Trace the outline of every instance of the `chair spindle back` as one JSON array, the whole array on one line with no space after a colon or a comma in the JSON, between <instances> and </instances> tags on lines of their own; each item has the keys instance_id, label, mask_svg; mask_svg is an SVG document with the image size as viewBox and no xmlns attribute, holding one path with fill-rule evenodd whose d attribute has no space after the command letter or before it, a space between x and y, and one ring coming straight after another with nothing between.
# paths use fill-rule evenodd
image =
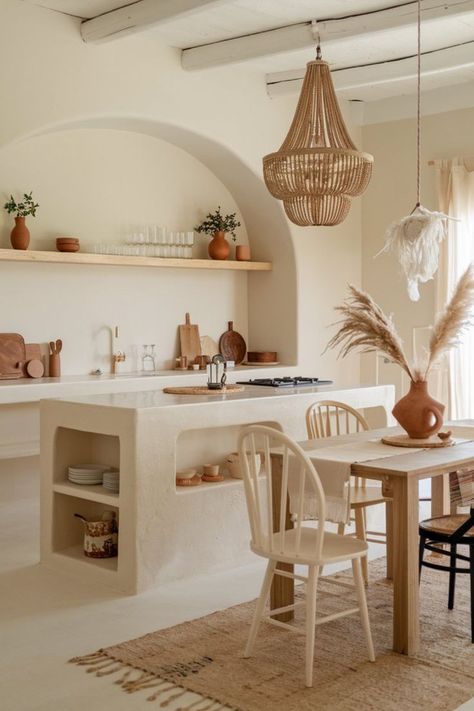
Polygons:
<instances>
[{"instance_id":1,"label":"chair spindle back","mask_svg":"<svg viewBox=\"0 0 474 711\"><path fill-rule=\"evenodd\" d=\"M288 553L298 556L301 549L302 531L305 495L310 494L316 498L318 514L318 532L315 551L319 558L322 552L326 506L325 497L319 477L312 463L298 444L279 431L262 425L254 425L244 429L239 438L239 451L253 545L265 555L284 555ZM256 454L262 454L264 463L263 470L259 475ZM293 514L294 526L287 531L287 523ZM290 500L294 510L290 510Z\"/></svg>"},{"instance_id":2,"label":"chair spindle back","mask_svg":"<svg viewBox=\"0 0 474 711\"><path fill-rule=\"evenodd\" d=\"M309 407L306 413L306 422L308 437L311 439L319 439L333 436L350 434L370 430L369 425L363 416L358 411L346 404L341 402L328 400L318 402ZM354 480L355 486L366 487L366 480L355 477Z\"/></svg>"}]
</instances>

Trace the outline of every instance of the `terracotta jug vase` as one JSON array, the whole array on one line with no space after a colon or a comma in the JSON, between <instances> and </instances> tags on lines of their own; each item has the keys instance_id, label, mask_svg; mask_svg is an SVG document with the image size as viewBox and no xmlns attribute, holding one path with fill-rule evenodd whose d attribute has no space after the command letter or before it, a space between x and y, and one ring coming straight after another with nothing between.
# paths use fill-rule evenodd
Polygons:
<instances>
[{"instance_id":1,"label":"terracotta jug vase","mask_svg":"<svg viewBox=\"0 0 474 711\"><path fill-rule=\"evenodd\" d=\"M16 216L15 219L15 226L12 230L11 235L11 244L14 249L23 250L27 250L29 245L30 239L30 233L25 223L25 217Z\"/></svg>"},{"instance_id":2,"label":"terracotta jug vase","mask_svg":"<svg viewBox=\"0 0 474 711\"><path fill-rule=\"evenodd\" d=\"M428 393L426 380L425 381L411 382L409 393L399 400L396 404L392 412L396 420L412 439L424 439L437 434L443 424L443 417L445 406L433 399Z\"/></svg>"},{"instance_id":3,"label":"terracotta jug vase","mask_svg":"<svg viewBox=\"0 0 474 711\"><path fill-rule=\"evenodd\" d=\"M224 260L228 258L230 253L230 246L225 237L225 232L221 230L216 232L215 233L212 240L210 242L208 248L208 253L211 258L217 260Z\"/></svg>"}]
</instances>

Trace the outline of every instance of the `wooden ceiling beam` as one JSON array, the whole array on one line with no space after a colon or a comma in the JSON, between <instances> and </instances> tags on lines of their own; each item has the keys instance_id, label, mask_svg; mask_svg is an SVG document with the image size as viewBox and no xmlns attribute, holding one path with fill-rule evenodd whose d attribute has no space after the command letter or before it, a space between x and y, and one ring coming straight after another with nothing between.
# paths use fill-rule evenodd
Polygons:
<instances>
[{"instance_id":1,"label":"wooden ceiling beam","mask_svg":"<svg viewBox=\"0 0 474 711\"><path fill-rule=\"evenodd\" d=\"M314 47L315 42L310 21L285 27L230 39L182 50L182 67L188 70L195 70L224 65L261 57ZM379 32L390 31L416 25L417 15L417 2L410 2L382 10L343 18L317 21L317 28L325 50L332 41L357 38ZM465 14L474 11L474 0L422 0L422 22Z\"/></svg>"},{"instance_id":2,"label":"wooden ceiling beam","mask_svg":"<svg viewBox=\"0 0 474 711\"><path fill-rule=\"evenodd\" d=\"M117 39L130 34L138 32L172 19L178 16L189 15L206 9L213 5L221 4L230 0L140 0L83 22L81 26L82 39L87 43L101 43Z\"/></svg>"},{"instance_id":3,"label":"wooden ceiling beam","mask_svg":"<svg viewBox=\"0 0 474 711\"><path fill-rule=\"evenodd\" d=\"M393 60L348 68L334 69L331 73L336 91L345 92L350 91L354 92L354 99L358 90L379 85L387 85L417 78L415 56ZM445 73L474 70L474 41L429 52L422 55L421 78ZM272 97L300 92L305 72L304 67L303 69L267 74L267 93Z\"/></svg>"}]
</instances>

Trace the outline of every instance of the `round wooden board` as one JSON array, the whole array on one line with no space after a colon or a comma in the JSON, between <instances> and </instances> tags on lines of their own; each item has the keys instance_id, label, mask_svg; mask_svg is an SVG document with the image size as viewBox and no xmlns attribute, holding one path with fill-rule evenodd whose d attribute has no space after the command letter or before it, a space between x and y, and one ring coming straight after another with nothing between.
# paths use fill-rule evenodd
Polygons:
<instances>
[{"instance_id":1,"label":"round wooden board","mask_svg":"<svg viewBox=\"0 0 474 711\"><path fill-rule=\"evenodd\" d=\"M233 330L233 322L228 322L229 330L222 334L219 341L219 352L223 355L226 360L233 360L237 366L244 360L246 354L247 348L245 341L241 334Z\"/></svg>"},{"instance_id":2,"label":"round wooden board","mask_svg":"<svg viewBox=\"0 0 474 711\"><path fill-rule=\"evenodd\" d=\"M230 384L219 390L212 390L207 388L207 386L194 386L172 387L167 387L163 389L163 392L169 394L196 395L219 395L240 392L244 390L244 386Z\"/></svg>"},{"instance_id":3,"label":"round wooden board","mask_svg":"<svg viewBox=\"0 0 474 711\"><path fill-rule=\"evenodd\" d=\"M440 448L453 446L455 441L451 438L443 441L436 436L431 437L427 439L413 439L406 435L394 435L381 438L382 443L393 446L411 448Z\"/></svg>"},{"instance_id":4,"label":"round wooden board","mask_svg":"<svg viewBox=\"0 0 474 711\"><path fill-rule=\"evenodd\" d=\"M176 485L179 486L186 486L184 487L192 486L196 486L201 484L201 477L197 474L193 477L184 479L176 477Z\"/></svg>"},{"instance_id":5,"label":"round wooden board","mask_svg":"<svg viewBox=\"0 0 474 711\"><path fill-rule=\"evenodd\" d=\"M219 475L213 476L203 475L202 477L202 481L210 483L216 483L224 481L225 478L224 475Z\"/></svg>"}]
</instances>

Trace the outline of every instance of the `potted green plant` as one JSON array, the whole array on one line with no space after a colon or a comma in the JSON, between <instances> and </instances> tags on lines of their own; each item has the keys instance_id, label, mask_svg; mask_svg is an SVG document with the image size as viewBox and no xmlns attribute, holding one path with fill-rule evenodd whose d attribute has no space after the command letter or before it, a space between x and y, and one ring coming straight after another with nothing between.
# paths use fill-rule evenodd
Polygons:
<instances>
[{"instance_id":1,"label":"potted green plant","mask_svg":"<svg viewBox=\"0 0 474 711\"><path fill-rule=\"evenodd\" d=\"M208 251L210 258L218 260L224 260L228 258L230 251L230 246L226 239L226 234L230 234L234 243L236 240L236 229L242 225L236 218L236 213L222 215L220 205L214 213L209 213L201 224L194 229L199 233L203 233L214 236L209 244Z\"/></svg>"},{"instance_id":2,"label":"potted green plant","mask_svg":"<svg viewBox=\"0 0 474 711\"><path fill-rule=\"evenodd\" d=\"M4 208L9 214L15 214L15 226L11 233L11 244L14 249L24 250L28 249L30 238L30 233L25 223L25 219L28 215L35 216L39 204L35 203L32 197L32 191L28 194L24 193L22 201L17 203L11 194L10 199L5 203Z\"/></svg>"}]
</instances>

